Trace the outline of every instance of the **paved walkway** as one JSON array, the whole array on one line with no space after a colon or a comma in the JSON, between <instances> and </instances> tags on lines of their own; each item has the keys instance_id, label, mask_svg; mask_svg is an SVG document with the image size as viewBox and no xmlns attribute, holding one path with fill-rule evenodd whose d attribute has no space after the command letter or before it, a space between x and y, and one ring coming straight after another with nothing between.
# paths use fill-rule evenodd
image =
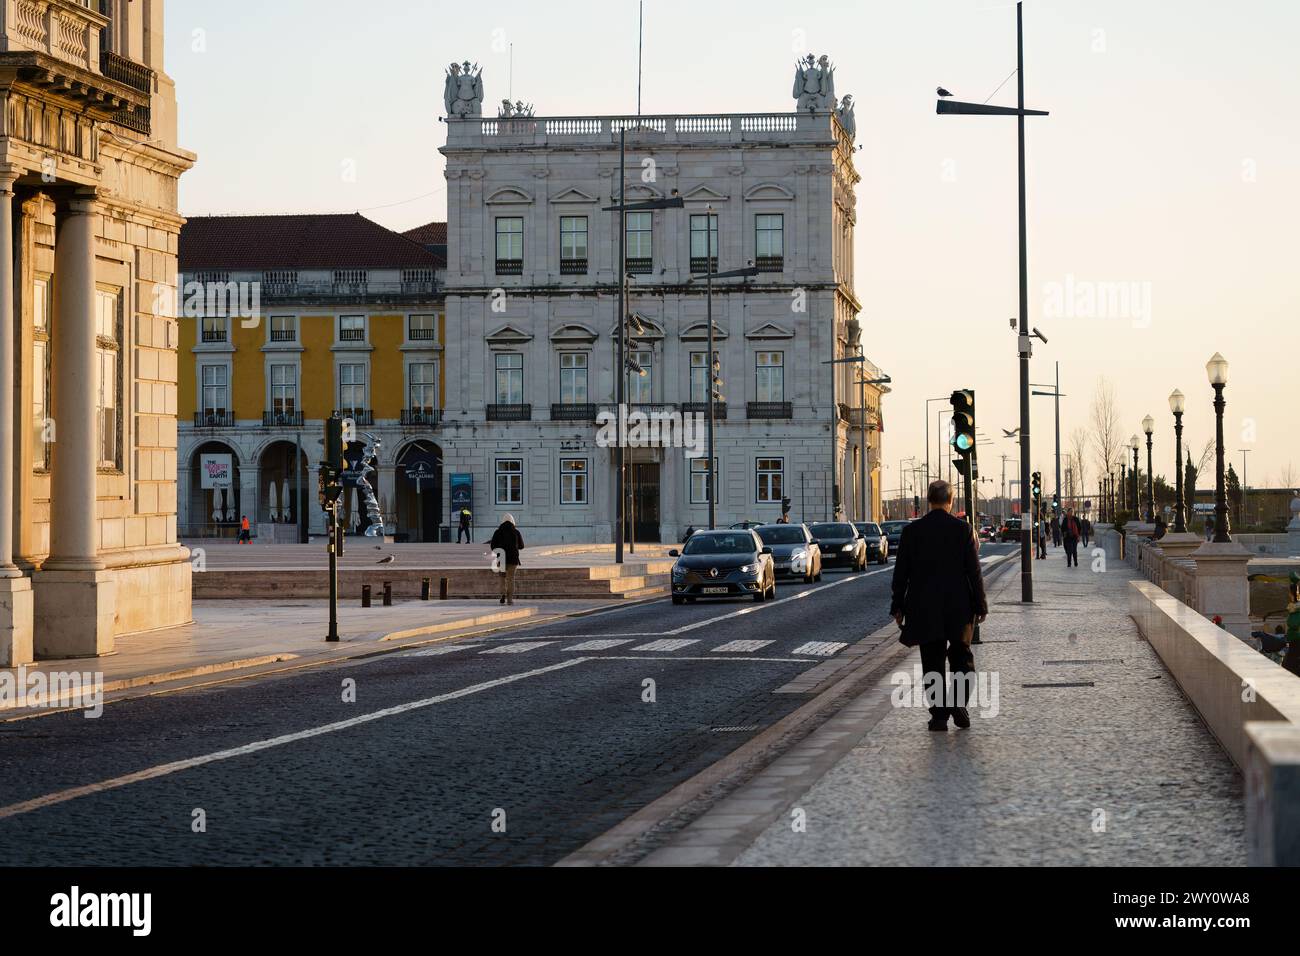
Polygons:
<instances>
[{"instance_id":1,"label":"paved walkway","mask_svg":"<svg viewBox=\"0 0 1300 956\"><path fill-rule=\"evenodd\" d=\"M522 602L504 607L492 600L406 601L384 608L377 593L372 607L365 610L352 601L339 608L339 643L326 643L328 602L308 599L289 603L264 601L194 601L192 624L116 638L114 654L101 657L38 662L27 666L27 672L69 672L102 674L105 693L231 671L257 672L259 668L345 659L389 649L427 643L478 628L529 621L541 622L581 612L622 605L619 601L557 600ZM0 713L20 713L16 700L0 699ZM17 672L15 668L0 668L0 674Z\"/></svg>"},{"instance_id":2,"label":"paved walkway","mask_svg":"<svg viewBox=\"0 0 1300 956\"><path fill-rule=\"evenodd\" d=\"M323 537L308 544L255 543L241 546L229 540L207 539L186 539L181 543L192 549L201 549L205 570L266 570L321 569L326 561L326 547ZM349 537L337 566L341 569L372 569L380 557L394 555L400 568L442 569L483 568L489 563L487 544L377 544L371 539ZM524 568L579 568L614 564L613 545L544 545L525 548L521 555ZM628 565L665 560L668 550L681 545L641 543L635 552L626 552L625 560Z\"/></svg>"},{"instance_id":3,"label":"paved walkway","mask_svg":"<svg viewBox=\"0 0 1300 956\"><path fill-rule=\"evenodd\" d=\"M976 665L998 679L997 716L974 716L971 730L930 733L923 709L893 706L891 675L919 668L919 652L904 652L883 677L849 706L646 859L646 864L833 865L1245 865L1244 811L1240 776L1185 699L1126 611L1131 569L1113 562L1105 574L1065 567L1061 550L1053 550L1047 561L1035 561L1035 606L1020 605L1018 566L996 577Z\"/></svg>"}]
</instances>

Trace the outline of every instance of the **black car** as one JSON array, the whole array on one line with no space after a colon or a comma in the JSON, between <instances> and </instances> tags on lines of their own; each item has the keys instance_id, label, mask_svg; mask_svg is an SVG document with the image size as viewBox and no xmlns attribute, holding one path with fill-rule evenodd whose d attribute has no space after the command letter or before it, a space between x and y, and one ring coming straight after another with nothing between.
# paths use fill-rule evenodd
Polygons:
<instances>
[{"instance_id":1,"label":"black car","mask_svg":"<svg viewBox=\"0 0 1300 956\"><path fill-rule=\"evenodd\" d=\"M822 578L822 560L820 552L806 524L775 523L761 526L755 529L763 543L771 549L776 575L801 576L806 584Z\"/></svg>"},{"instance_id":2,"label":"black car","mask_svg":"<svg viewBox=\"0 0 1300 956\"><path fill-rule=\"evenodd\" d=\"M1002 542L1020 542L1022 533L1022 526L1020 518L1016 517L1007 519L1002 525L998 533L998 540Z\"/></svg>"},{"instance_id":3,"label":"black car","mask_svg":"<svg viewBox=\"0 0 1300 956\"><path fill-rule=\"evenodd\" d=\"M888 563L889 547L888 540L884 532L876 522L855 522L855 527L866 542L868 559L873 563L884 564Z\"/></svg>"},{"instance_id":4,"label":"black car","mask_svg":"<svg viewBox=\"0 0 1300 956\"><path fill-rule=\"evenodd\" d=\"M776 596L775 571L771 548L767 547L754 531L742 529L699 530L686 542L681 551L671 550L668 555L677 559L671 571L672 602L677 605L703 597L730 597L751 595L757 603Z\"/></svg>"},{"instance_id":5,"label":"black car","mask_svg":"<svg viewBox=\"0 0 1300 956\"><path fill-rule=\"evenodd\" d=\"M889 552L897 556L900 549L902 529L910 523L911 519L895 520L883 522L882 527L886 535L888 544Z\"/></svg>"},{"instance_id":6,"label":"black car","mask_svg":"<svg viewBox=\"0 0 1300 956\"><path fill-rule=\"evenodd\" d=\"M820 549L823 566L846 564L854 571L865 569L868 558L866 542L851 522L824 522L811 524L809 528Z\"/></svg>"}]
</instances>

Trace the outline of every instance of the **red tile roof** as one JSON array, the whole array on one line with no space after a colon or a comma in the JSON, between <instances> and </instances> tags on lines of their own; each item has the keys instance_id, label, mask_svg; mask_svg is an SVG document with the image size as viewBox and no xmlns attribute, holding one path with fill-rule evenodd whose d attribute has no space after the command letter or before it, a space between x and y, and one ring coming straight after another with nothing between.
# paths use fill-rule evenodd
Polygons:
<instances>
[{"instance_id":1,"label":"red tile roof","mask_svg":"<svg viewBox=\"0 0 1300 956\"><path fill-rule=\"evenodd\" d=\"M423 245L447 245L447 222L432 222L403 232L404 236Z\"/></svg>"},{"instance_id":2,"label":"red tile roof","mask_svg":"<svg viewBox=\"0 0 1300 956\"><path fill-rule=\"evenodd\" d=\"M179 270L186 273L204 270L365 269L441 268L446 261L428 251L421 243L387 229L357 213L348 214L253 215L239 216L199 216L188 219L179 236Z\"/></svg>"}]
</instances>

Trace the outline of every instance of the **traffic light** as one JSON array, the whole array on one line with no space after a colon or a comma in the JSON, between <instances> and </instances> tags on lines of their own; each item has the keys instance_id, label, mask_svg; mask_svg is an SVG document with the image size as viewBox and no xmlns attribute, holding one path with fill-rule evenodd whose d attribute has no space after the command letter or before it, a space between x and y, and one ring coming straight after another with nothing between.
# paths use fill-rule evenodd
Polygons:
<instances>
[{"instance_id":1,"label":"traffic light","mask_svg":"<svg viewBox=\"0 0 1300 956\"><path fill-rule=\"evenodd\" d=\"M957 472L964 478L970 478L969 471L970 459L964 456L961 458L957 458L952 460L953 465Z\"/></svg>"},{"instance_id":2,"label":"traffic light","mask_svg":"<svg viewBox=\"0 0 1300 956\"><path fill-rule=\"evenodd\" d=\"M783 516L789 514L791 510L792 502L789 497L783 497L781 500L781 513Z\"/></svg>"},{"instance_id":3,"label":"traffic light","mask_svg":"<svg viewBox=\"0 0 1300 956\"><path fill-rule=\"evenodd\" d=\"M1038 472L1034 472L1031 477L1031 495L1036 498L1041 496L1042 486L1041 477L1041 473Z\"/></svg>"},{"instance_id":4,"label":"traffic light","mask_svg":"<svg viewBox=\"0 0 1300 956\"><path fill-rule=\"evenodd\" d=\"M325 420L325 442L324 463L333 469L341 469L345 467L344 456L343 421L340 417L332 417Z\"/></svg>"},{"instance_id":5,"label":"traffic light","mask_svg":"<svg viewBox=\"0 0 1300 956\"><path fill-rule=\"evenodd\" d=\"M952 419L953 431L952 443L955 449L963 455L970 455L975 448L976 438L974 395L973 390L955 390L950 397L953 411Z\"/></svg>"}]
</instances>

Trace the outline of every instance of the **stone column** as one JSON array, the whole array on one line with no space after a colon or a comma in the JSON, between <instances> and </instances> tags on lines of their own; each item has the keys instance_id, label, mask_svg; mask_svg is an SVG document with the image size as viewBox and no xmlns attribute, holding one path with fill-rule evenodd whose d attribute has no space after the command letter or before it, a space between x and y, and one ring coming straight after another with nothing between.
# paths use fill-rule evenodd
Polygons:
<instances>
[{"instance_id":1,"label":"stone column","mask_svg":"<svg viewBox=\"0 0 1300 956\"><path fill-rule=\"evenodd\" d=\"M15 440L14 377L16 363L15 346L14 277L17 273L14 245L14 184L20 171L15 165L0 165L0 311L0 461L12 465L18 445ZM33 661L33 599L30 580L14 565L14 484L5 477L0 483L0 666L13 667Z\"/></svg>"},{"instance_id":2,"label":"stone column","mask_svg":"<svg viewBox=\"0 0 1300 956\"><path fill-rule=\"evenodd\" d=\"M59 203L56 235L55 266L56 307L52 331L52 409L57 433L52 448L51 551L35 581L38 628L35 651L40 658L95 656L112 652L116 605L115 580L98 556L95 277L95 229L98 210L94 190L78 190Z\"/></svg>"},{"instance_id":3,"label":"stone column","mask_svg":"<svg viewBox=\"0 0 1300 956\"><path fill-rule=\"evenodd\" d=\"M1220 616L1226 629L1241 638L1248 639L1252 628L1249 615L1250 602L1248 568L1251 554L1237 542L1205 542L1188 555L1195 563L1195 608L1207 618Z\"/></svg>"}]
</instances>

